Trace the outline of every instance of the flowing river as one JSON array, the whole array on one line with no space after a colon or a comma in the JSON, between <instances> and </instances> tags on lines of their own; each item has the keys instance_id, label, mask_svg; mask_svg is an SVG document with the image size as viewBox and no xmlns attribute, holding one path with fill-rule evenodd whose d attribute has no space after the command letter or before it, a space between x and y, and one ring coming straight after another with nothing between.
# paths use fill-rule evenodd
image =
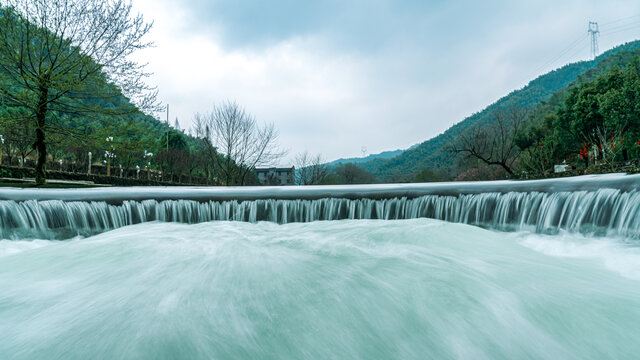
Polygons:
<instances>
[{"instance_id":1,"label":"flowing river","mask_svg":"<svg viewBox=\"0 0 640 360\"><path fill-rule=\"evenodd\" d=\"M481 193L449 197L431 194L404 199L260 200L227 203L190 200L129 200L117 203L51 200L1 200L0 262L0 359L503 359L636 359L640 351L640 249L638 245L637 190L597 189L578 192ZM216 214L212 209L223 204L227 209ZM339 210L329 211L331 200Z\"/></svg>"}]
</instances>

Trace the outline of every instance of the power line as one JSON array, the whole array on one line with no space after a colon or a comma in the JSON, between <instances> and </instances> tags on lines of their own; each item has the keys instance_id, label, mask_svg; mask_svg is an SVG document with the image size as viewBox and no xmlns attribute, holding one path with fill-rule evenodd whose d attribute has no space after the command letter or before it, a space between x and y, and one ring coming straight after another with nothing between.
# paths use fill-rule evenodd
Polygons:
<instances>
[{"instance_id":1,"label":"power line","mask_svg":"<svg viewBox=\"0 0 640 360\"><path fill-rule=\"evenodd\" d=\"M629 16L629 17L622 18L604 23L601 25L604 26L610 25L612 24L627 20L636 18L640 18L640 14L636 14L638 15Z\"/></svg>"},{"instance_id":2,"label":"power line","mask_svg":"<svg viewBox=\"0 0 640 360\"><path fill-rule=\"evenodd\" d=\"M537 75L539 71L544 70L548 66L553 64L565 57L565 55L576 49L576 47L582 44L586 39L586 35L581 35L572 42L565 48L551 58L550 58L541 65L537 67L532 73L530 77Z\"/></svg>"},{"instance_id":3,"label":"power line","mask_svg":"<svg viewBox=\"0 0 640 360\"><path fill-rule=\"evenodd\" d=\"M608 36L619 33L624 32L631 30L634 30L640 28L640 23L636 24L634 24L630 26L624 28L620 28L614 31L612 30L603 31L602 34L603 35Z\"/></svg>"},{"instance_id":4,"label":"power line","mask_svg":"<svg viewBox=\"0 0 640 360\"><path fill-rule=\"evenodd\" d=\"M630 16L613 20L602 24L602 26L616 24L601 31L598 23L590 20L587 35L590 39L590 54L592 60L596 58L599 52L598 41L598 37L601 35L609 36L618 33L640 28L640 22L621 23L629 20L638 18L640 21L640 14ZM585 36L581 35L570 43L567 47L549 58L541 65L537 67L527 79L535 79L541 70L545 70L545 68L562 60L567 59L567 60L575 58L581 52L586 50L582 46Z\"/></svg>"},{"instance_id":5,"label":"power line","mask_svg":"<svg viewBox=\"0 0 640 360\"><path fill-rule=\"evenodd\" d=\"M634 23L622 24L615 26L609 27L605 27L603 28L607 31L613 31L629 27L633 27L639 25L640 25L640 22L632 22Z\"/></svg>"}]
</instances>

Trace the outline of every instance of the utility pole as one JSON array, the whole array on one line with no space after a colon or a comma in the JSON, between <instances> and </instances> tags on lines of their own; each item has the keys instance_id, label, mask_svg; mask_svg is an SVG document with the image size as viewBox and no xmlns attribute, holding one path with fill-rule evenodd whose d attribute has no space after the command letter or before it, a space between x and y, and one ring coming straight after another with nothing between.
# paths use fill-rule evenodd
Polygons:
<instances>
[{"instance_id":1,"label":"utility pole","mask_svg":"<svg viewBox=\"0 0 640 360\"><path fill-rule=\"evenodd\" d=\"M167 104L166 125L166 129L167 127L166 134L166 147L167 153L169 150L169 104Z\"/></svg>"},{"instance_id":2,"label":"utility pole","mask_svg":"<svg viewBox=\"0 0 640 360\"><path fill-rule=\"evenodd\" d=\"M598 54L598 47L597 36L598 38L600 32L599 31L598 23L596 22L591 22L590 20L589 24L588 33L590 34L591 38L591 57L594 61Z\"/></svg>"}]
</instances>

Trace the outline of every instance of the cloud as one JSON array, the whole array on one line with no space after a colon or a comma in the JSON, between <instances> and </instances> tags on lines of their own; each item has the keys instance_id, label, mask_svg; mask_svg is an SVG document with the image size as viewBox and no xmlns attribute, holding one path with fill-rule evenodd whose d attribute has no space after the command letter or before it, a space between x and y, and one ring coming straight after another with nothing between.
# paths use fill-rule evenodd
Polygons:
<instances>
[{"instance_id":1,"label":"cloud","mask_svg":"<svg viewBox=\"0 0 640 360\"><path fill-rule=\"evenodd\" d=\"M548 2L340 1L197 1L177 4L169 1L138 0L135 5L149 18L156 20L152 36L158 46L141 54L155 74L152 81L159 86L161 98L171 105L171 119L178 116L183 127L188 127L194 112L208 111L214 104L228 99L238 101L260 121L274 122L280 130L282 145L290 149L292 154L308 150L331 159L348 156L360 156L360 146L367 146L370 152L404 148L432 137L511 91L523 86L537 75L587 55L586 23L595 16L613 19L640 12L640 5L633 2L611 2L601 4L578 1ZM562 57L556 56L579 36L585 36L585 44L577 46ZM621 39L603 37L603 50Z\"/></svg>"}]
</instances>

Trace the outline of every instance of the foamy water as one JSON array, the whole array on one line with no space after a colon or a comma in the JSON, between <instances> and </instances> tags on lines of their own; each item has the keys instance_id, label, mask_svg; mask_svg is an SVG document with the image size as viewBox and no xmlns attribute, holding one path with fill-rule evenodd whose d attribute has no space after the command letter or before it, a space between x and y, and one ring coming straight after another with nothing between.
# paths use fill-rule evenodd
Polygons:
<instances>
[{"instance_id":1,"label":"foamy water","mask_svg":"<svg viewBox=\"0 0 640 360\"><path fill-rule=\"evenodd\" d=\"M186 358L295 359L358 358L363 359L456 359L633 359L640 353L640 251L629 241L564 233L553 236L525 233L500 233L471 226L426 219L406 220L351 220L288 224L229 222L224 221L189 224L151 222L125 227L88 238L59 241L0 241L0 359L88 359L93 358L160 359Z\"/></svg>"}]
</instances>

